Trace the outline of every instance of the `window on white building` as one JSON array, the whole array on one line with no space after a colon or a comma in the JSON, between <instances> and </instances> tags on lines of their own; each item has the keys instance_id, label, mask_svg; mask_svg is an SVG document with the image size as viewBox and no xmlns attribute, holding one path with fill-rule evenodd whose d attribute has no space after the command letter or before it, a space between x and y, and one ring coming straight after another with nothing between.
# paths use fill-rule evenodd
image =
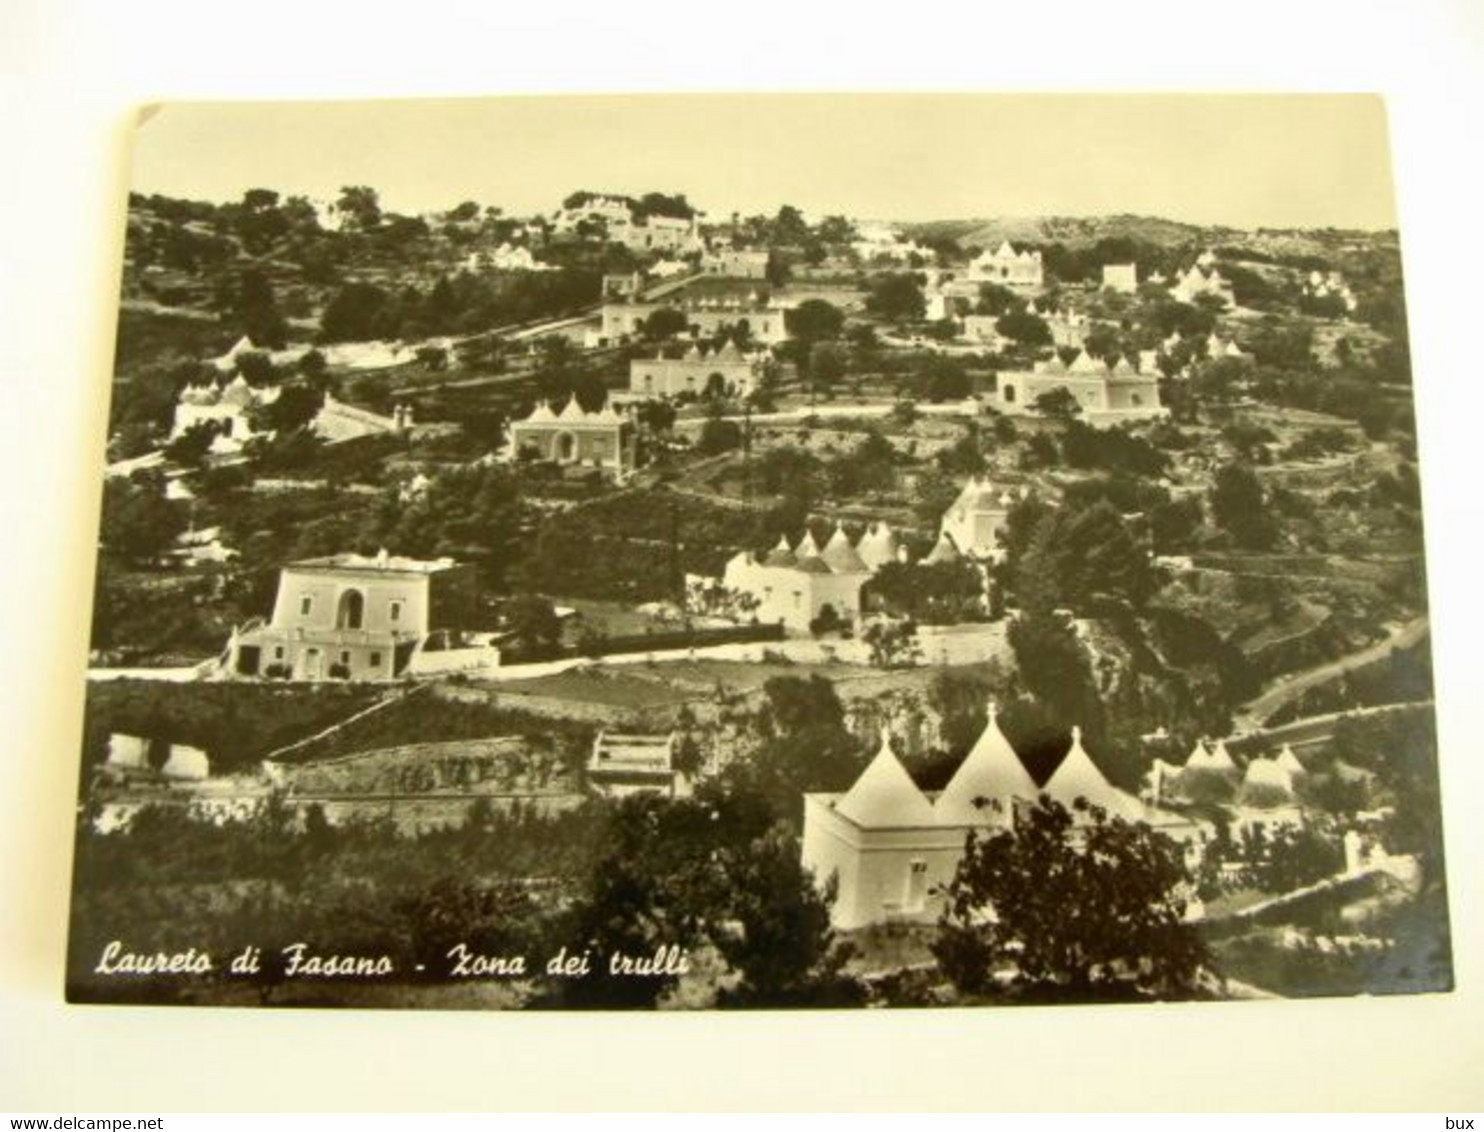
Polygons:
<instances>
[{"instance_id":1,"label":"window on white building","mask_svg":"<svg viewBox=\"0 0 1484 1132\"><path fill-rule=\"evenodd\" d=\"M311 613L313 605L313 598L309 596L305 596L301 598L300 607L301 616L307 616Z\"/></svg>"},{"instance_id":2,"label":"window on white building","mask_svg":"<svg viewBox=\"0 0 1484 1132\"><path fill-rule=\"evenodd\" d=\"M911 912L921 911L925 905L927 892L927 862L922 859L912 859L909 864L906 897L904 903L904 910Z\"/></svg>"},{"instance_id":3,"label":"window on white building","mask_svg":"<svg viewBox=\"0 0 1484 1132\"><path fill-rule=\"evenodd\" d=\"M395 623L400 621L403 606L403 602L399 600L392 600L389 606L389 618L391 622Z\"/></svg>"}]
</instances>

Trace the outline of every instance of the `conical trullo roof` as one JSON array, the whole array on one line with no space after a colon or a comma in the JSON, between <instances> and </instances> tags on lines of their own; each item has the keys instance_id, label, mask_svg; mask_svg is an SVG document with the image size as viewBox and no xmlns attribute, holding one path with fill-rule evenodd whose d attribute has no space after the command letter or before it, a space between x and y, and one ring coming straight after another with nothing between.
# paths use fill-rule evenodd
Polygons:
<instances>
[{"instance_id":1,"label":"conical trullo roof","mask_svg":"<svg viewBox=\"0 0 1484 1132\"><path fill-rule=\"evenodd\" d=\"M1235 763L1227 749L1223 740L1218 740L1212 749L1208 766L1212 769L1223 771L1232 771L1236 769Z\"/></svg>"},{"instance_id":2,"label":"conical trullo roof","mask_svg":"<svg viewBox=\"0 0 1484 1132\"><path fill-rule=\"evenodd\" d=\"M870 573L869 569L852 546L843 528L838 525L821 553L821 558L835 573Z\"/></svg>"},{"instance_id":3,"label":"conical trullo roof","mask_svg":"<svg viewBox=\"0 0 1484 1132\"><path fill-rule=\"evenodd\" d=\"M1203 740L1197 740L1196 744L1185 762L1185 768L1193 770L1210 769L1210 756Z\"/></svg>"},{"instance_id":4,"label":"conical trullo roof","mask_svg":"<svg viewBox=\"0 0 1484 1132\"><path fill-rule=\"evenodd\" d=\"M1243 782L1244 787L1257 787L1270 788L1288 793L1292 793L1292 782L1290 773L1275 760L1264 758L1255 758L1247 764Z\"/></svg>"},{"instance_id":5,"label":"conical trullo roof","mask_svg":"<svg viewBox=\"0 0 1484 1132\"><path fill-rule=\"evenodd\" d=\"M1143 808L1136 799L1113 786L1096 766L1082 745L1080 727L1074 726L1072 730L1072 742L1069 751L1044 788L1044 793L1070 809L1079 798L1104 809L1111 815L1131 819L1143 817Z\"/></svg>"},{"instance_id":6,"label":"conical trullo roof","mask_svg":"<svg viewBox=\"0 0 1484 1132\"><path fill-rule=\"evenodd\" d=\"M934 824L933 806L918 788L891 748L889 731L883 728L878 752L849 790L835 805L835 811L863 828L877 828L903 826L925 826Z\"/></svg>"},{"instance_id":7,"label":"conical trullo roof","mask_svg":"<svg viewBox=\"0 0 1484 1132\"><path fill-rule=\"evenodd\" d=\"M856 548L856 552L868 568L874 570L885 564L896 560L898 545L896 536L887 523L881 521L865 533Z\"/></svg>"},{"instance_id":8,"label":"conical trullo roof","mask_svg":"<svg viewBox=\"0 0 1484 1132\"><path fill-rule=\"evenodd\" d=\"M794 550L795 556L800 559L809 558L815 558L820 556L821 550L812 532L806 528L805 532Z\"/></svg>"},{"instance_id":9,"label":"conical trullo roof","mask_svg":"<svg viewBox=\"0 0 1484 1132\"><path fill-rule=\"evenodd\" d=\"M1303 764L1294 753L1289 745L1285 743L1274 761L1276 765L1292 776L1306 773L1306 769Z\"/></svg>"},{"instance_id":10,"label":"conical trullo roof","mask_svg":"<svg viewBox=\"0 0 1484 1132\"><path fill-rule=\"evenodd\" d=\"M934 809L940 820L947 823L966 824L986 821L992 812L977 804L981 800L1000 803L1006 810L1010 798L1021 798L1030 801L1037 797L1038 791L1034 781L998 724L996 704L990 702L985 729L934 804Z\"/></svg>"},{"instance_id":11,"label":"conical trullo roof","mask_svg":"<svg viewBox=\"0 0 1484 1132\"><path fill-rule=\"evenodd\" d=\"M1105 364L1092 357L1084 348L1070 364L1068 368L1069 373L1079 374L1088 373L1092 374L1101 373L1106 368Z\"/></svg>"},{"instance_id":12,"label":"conical trullo roof","mask_svg":"<svg viewBox=\"0 0 1484 1132\"><path fill-rule=\"evenodd\" d=\"M924 560L925 564L934 565L941 563L950 563L959 561L962 557L951 536L946 532L941 532L936 543Z\"/></svg>"},{"instance_id":13,"label":"conical trullo roof","mask_svg":"<svg viewBox=\"0 0 1484 1132\"><path fill-rule=\"evenodd\" d=\"M789 546L786 536L781 535L779 541L772 550L767 553L764 558L765 564L773 566L790 566L795 564L796 556Z\"/></svg>"}]
</instances>

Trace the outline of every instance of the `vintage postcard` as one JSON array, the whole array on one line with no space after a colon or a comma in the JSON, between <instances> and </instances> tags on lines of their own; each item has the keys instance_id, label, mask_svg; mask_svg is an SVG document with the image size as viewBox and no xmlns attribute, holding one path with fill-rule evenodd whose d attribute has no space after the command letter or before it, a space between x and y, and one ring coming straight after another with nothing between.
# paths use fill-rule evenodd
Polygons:
<instances>
[{"instance_id":1,"label":"vintage postcard","mask_svg":"<svg viewBox=\"0 0 1484 1132\"><path fill-rule=\"evenodd\" d=\"M1365 96L672 96L162 106L140 115L127 215L81 761L67 991L72 1002L482 1009L672 1009L1126 1003L1449 991L1452 980L1411 363L1383 103Z\"/></svg>"}]
</instances>

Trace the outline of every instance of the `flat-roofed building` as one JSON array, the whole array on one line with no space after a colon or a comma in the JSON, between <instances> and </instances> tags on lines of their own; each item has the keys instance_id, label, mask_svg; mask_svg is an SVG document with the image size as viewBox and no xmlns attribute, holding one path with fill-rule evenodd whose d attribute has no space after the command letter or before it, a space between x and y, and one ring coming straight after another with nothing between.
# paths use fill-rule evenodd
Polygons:
<instances>
[{"instance_id":1,"label":"flat-roofed building","mask_svg":"<svg viewBox=\"0 0 1484 1132\"><path fill-rule=\"evenodd\" d=\"M473 566L459 564L450 558L423 560L391 555L384 550L373 556L346 553L301 560L282 567L271 621L234 630L227 652L225 675L241 677L265 676L301 680L389 680L402 676L415 651L433 630L466 626L474 608L475 587Z\"/></svg>"}]
</instances>

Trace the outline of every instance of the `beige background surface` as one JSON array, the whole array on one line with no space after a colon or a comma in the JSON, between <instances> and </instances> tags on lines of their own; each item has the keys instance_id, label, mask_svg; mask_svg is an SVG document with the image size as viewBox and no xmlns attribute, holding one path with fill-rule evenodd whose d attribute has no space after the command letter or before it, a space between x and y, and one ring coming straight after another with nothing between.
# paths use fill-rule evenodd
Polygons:
<instances>
[{"instance_id":1,"label":"beige background surface","mask_svg":"<svg viewBox=\"0 0 1484 1132\"><path fill-rule=\"evenodd\" d=\"M277 0L235 7L219 22L191 3L10 0L0 36L0 142L7 157L0 180L0 435L5 647L0 665L0 1110L149 1112L188 1109L589 1107L647 1105L1050 1108L1396 1108L1465 1111L1482 1107L1481 796L1480 562L1479 151L1484 15L1466 0L1393 6L1256 0L1196 22L1192 8L1145 3L988 6L952 2L880 15L764 1L706 16L698 4L561 4L504 15L427 0L376 16ZM84 654L132 107L157 99L623 90L781 90L1382 90L1389 98L1412 325L1431 561L1445 801L1459 992L1432 998L1008 1011L747 1016L504 1016L72 1008L60 1001Z\"/></svg>"}]
</instances>

